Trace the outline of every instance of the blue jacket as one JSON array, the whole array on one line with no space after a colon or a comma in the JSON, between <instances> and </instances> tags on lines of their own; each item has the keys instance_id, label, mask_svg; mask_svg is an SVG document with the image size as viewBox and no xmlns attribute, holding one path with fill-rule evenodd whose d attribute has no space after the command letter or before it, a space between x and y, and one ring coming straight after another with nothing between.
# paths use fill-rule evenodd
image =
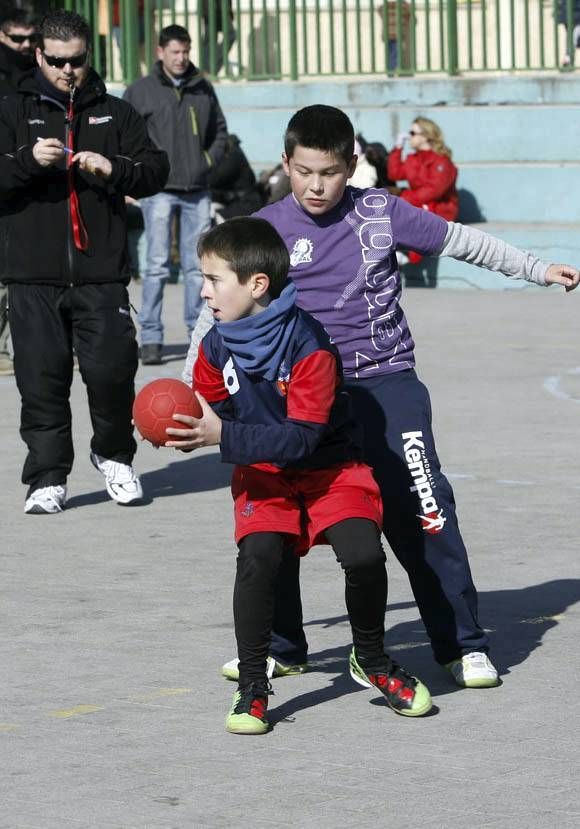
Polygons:
<instances>
[{"instance_id":1,"label":"blue jacket","mask_svg":"<svg viewBox=\"0 0 580 829\"><path fill-rule=\"evenodd\" d=\"M300 309L293 334L274 381L268 381L254 374L249 376L236 364L235 359L225 346L217 328L212 328L202 340L194 370L194 388L204 396L223 420L221 447L222 461L244 465L255 465L272 472L290 468L303 469L321 469L362 459L362 436L352 419L349 395L341 390L342 376L339 357L322 325L307 313Z\"/></svg>"}]
</instances>

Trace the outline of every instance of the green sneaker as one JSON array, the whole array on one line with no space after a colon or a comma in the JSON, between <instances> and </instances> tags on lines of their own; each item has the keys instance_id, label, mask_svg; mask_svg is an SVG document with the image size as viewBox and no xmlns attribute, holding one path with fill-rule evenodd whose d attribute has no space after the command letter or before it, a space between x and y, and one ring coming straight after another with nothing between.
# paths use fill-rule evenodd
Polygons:
<instances>
[{"instance_id":1,"label":"green sneaker","mask_svg":"<svg viewBox=\"0 0 580 829\"><path fill-rule=\"evenodd\" d=\"M458 686L469 688L486 688L499 686L500 682L497 670L484 652L471 652L449 663L444 666L452 675Z\"/></svg>"},{"instance_id":2,"label":"green sneaker","mask_svg":"<svg viewBox=\"0 0 580 829\"><path fill-rule=\"evenodd\" d=\"M234 695L231 709L226 719L226 730L231 733L239 734L256 735L267 733L270 727L266 714L268 703L268 696L271 692L271 685L267 682L253 682L243 687L239 687Z\"/></svg>"},{"instance_id":3,"label":"green sneaker","mask_svg":"<svg viewBox=\"0 0 580 829\"><path fill-rule=\"evenodd\" d=\"M392 660L389 656L385 655L384 662L371 671L365 672L358 662L353 648L349 657L350 675L356 682L365 687L376 687L384 696L389 707L397 713L404 716L413 717L423 716L429 712L432 707L432 702L430 694L426 686Z\"/></svg>"},{"instance_id":4,"label":"green sneaker","mask_svg":"<svg viewBox=\"0 0 580 829\"><path fill-rule=\"evenodd\" d=\"M267 659L267 675L268 679L298 675L303 674L307 669L307 664L286 665L269 656ZM222 674L227 680L239 681L239 659L234 659L222 665Z\"/></svg>"}]
</instances>

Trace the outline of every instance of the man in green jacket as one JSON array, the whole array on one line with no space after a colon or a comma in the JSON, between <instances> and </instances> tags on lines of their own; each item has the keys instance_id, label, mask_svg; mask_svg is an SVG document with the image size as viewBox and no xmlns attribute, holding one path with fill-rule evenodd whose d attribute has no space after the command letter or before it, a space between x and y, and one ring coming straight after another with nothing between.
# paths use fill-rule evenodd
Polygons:
<instances>
[{"instance_id":1,"label":"man in green jacket","mask_svg":"<svg viewBox=\"0 0 580 829\"><path fill-rule=\"evenodd\" d=\"M211 203L207 181L208 171L220 162L225 152L227 133L226 122L212 86L190 60L191 39L187 30L179 25L169 25L160 32L157 61L150 75L135 82L126 91L124 97L145 119L149 135L154 144L169 155L170 175L163 192L141 200L147 244L147 261L143 281L142 303L139 318L141 329L141 362L151 365L161 363L163 338L162 307L164 285L169 277L172 222L175 213L179 216L180 256L185 288L184 319L189 336L194 327L202 305L200 294L202 280L197 252L197 240L210 226Z\"/></svg>"}]
</instances>

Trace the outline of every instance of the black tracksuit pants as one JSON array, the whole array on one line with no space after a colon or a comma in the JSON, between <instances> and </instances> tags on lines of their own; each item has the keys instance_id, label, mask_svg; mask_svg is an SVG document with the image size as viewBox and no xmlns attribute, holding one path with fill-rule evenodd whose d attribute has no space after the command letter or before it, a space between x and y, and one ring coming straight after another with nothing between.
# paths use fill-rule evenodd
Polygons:
<instances>
[{"instance_id":1,"label":"black tracksuit pants","mask_svg":"<svg viewBox=\"0 0 580 829\"><path fill-rule=\"evenodd\" d=\"M377 525L366 519L349 519L334 524L326 530L326 535L345 574L345 599L357 655L367 665L380 665L384 655L384 619L387 597L387 577L384 554ZM270 649L270 639L274 614L275 586L284 559L295 555L287 548L287 537L278 533L261 532L247 535L240 541L234 592L234 617L239 660L240 686L265 679L266 659Z\"/></svg>"},{"instance_id":2,"label":"black tracksuit pants","mask_svg":"<svg viewBox=\"0 0 580 829\"><path fill-rule=\"evenodd\" d=\"M471 651L488 651L490 641L478 621L477 593L473 583L466 549L459 529L452 486L442 472L435 446L429 392L412 369L371 379L345 381L345 388L352 397L354 418L363 426L365 443L364 460L372 468L381 491L384 513L384 533L395 555L407 572L417 605L431 642L436 660L443 664ZM283 578L278 583L271 654L287 664L305 663L307 647L303 629L299 591L299 559L285 561Z\"/></svg>"},{"instance_id":3,"label":"black tracksuit pants","mask_svg":"<svg viewBox=\"0 0 580 829\"><path fill-rule=\"evenodd\" d=\"M46 285L14 284L9 285L9 316L13 342L15 376L22 400L20 433L28 448L21 481L29 486L29 492L44 486L64 484L71 470L74 456L69 398L73 374L73 349L77 356L81 375L86 386L93 433L90 450L106 458L130 464L136 449L131 422L131 411L134 398L134 379L138 364L136 339L127 290L122 282L61 287Z\"/></svg>"}]
</instances>

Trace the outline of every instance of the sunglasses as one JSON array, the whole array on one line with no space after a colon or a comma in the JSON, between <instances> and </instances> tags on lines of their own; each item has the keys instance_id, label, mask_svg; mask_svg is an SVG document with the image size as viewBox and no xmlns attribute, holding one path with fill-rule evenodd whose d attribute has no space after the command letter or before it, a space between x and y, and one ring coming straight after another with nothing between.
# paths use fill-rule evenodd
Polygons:
<instances>
[{"instance_id":1,"label":"sunglasses","mask_svg":"<svg viewBox=\"0 0 580 829\"><path fill-rule=\"evenodd\" d=\"M21 35L6 33L5 34L15 43L19 44L23 44L25 41L29 41L31 43L35 43L39 37L35 33L28 35Z\"/></svg>"},{"instance_id":2,"label":"sunglasses","mask_svg":"<svg viewBox=\"0 0 580 829\"><path fill-rule=\"evenodd\" d=\"M80 68L86 64L88 57L88 51L80 55L72 57L59 57L47 55L46 53L42 53L45 61L50 67L62 69L68 64L73 68Z\"/></svg>"},{"instance_id":3,"label":"sunglasses","mask_svg":"<svg viewBox=\"0 0 580 829\"><path fill-rule=\"evenodd\" d=\"M411 136L415 136L422 135L423 133L419 131L413 130L409 130L409 135Z\"/></svg>"}]
</instances>

